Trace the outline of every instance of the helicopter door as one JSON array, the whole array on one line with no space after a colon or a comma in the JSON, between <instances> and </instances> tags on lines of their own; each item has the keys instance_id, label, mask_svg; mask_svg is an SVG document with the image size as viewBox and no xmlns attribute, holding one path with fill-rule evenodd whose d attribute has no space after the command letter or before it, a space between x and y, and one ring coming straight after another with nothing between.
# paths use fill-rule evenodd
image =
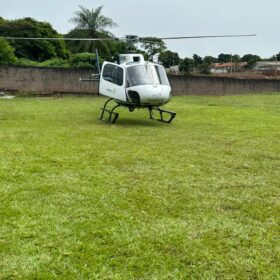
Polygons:
<instances>
[{"instance_id":1,"label":"helicopter door","mask_svg":"<svg viewBox=\"0 0 280 280\"><path fill-rule=\"evenodd\" d=\"M119 65L112 63L104 62L102 69L100 78L99 91L102 95L122 101L126 101L125 86L125 69Z\"/></svg>"}]
</instances>

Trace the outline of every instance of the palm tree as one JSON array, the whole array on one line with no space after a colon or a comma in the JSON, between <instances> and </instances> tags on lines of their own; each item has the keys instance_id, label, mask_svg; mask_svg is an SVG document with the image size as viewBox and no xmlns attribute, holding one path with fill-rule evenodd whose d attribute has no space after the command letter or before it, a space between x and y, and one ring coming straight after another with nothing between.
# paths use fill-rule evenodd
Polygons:
<instances>
[{"instance_id":1,"label":"palm tree","mask_svg":"<svg viewBox=\"0 0 280 280\"><path fill-rule=\"evenodd\" d=\"M95 9L90 10L80 5L80 7L79 5L80 10L75 12L75 16L70 20L77 25L76 27L77 29L88 30L88 31L92 38L96 38L97 34L97 32L107 32L106 29L109 28L117 27L117 24L110 18L106 17L101 14L102 12L103 6L101 6Z\"/></svg>"},{"instance_id":2,"label":"palm tree","mask_svg":"<svg viewBox=\"0 0 280 280\"><path fill-rule=\"evenodd\" d=\"M102 13L103 6L98 7L95 9L91 9L91 10L80 5L79 8L81 9L74 13L74 17L69 20L77 26L67 34L67 37L95 38L113 37L113 34L106 29L110 28L117 27L117 25L110 17L105 17ZM98 47L101 53L108 54L109 49L108 42L104 41L98 41L94 42L90 41L81 41L79 44L75 43L76 45L75 47L73 43L69 45L74 52L87 51L91 52Z\"/></svg>"}]
</instances>

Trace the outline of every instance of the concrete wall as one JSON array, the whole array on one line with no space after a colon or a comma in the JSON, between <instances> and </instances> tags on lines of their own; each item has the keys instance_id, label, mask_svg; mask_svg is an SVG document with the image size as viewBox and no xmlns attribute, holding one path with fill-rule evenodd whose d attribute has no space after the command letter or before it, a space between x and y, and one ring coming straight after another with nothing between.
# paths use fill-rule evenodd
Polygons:
<instances>
[{"instance_id":1,"label":"concrete wall","mask_svg":"<svg viewBox=\"0 0 280 280\"><path fill-rule=\"evenodd\" d=\"M85 78L89 78L89 72L86 70L62 69L56 68L23 67L6 66L0 66L0 89L7 89L8 91L21 92L31 92L48 95L51 94L98 94L98 82L79 82L80 77Z\"/></svg>"},{"instance_id":2,"label":"concrete wall","mask_svg":"<svg viewBox=\"0 0 280 280\"><path fill-rule=\"evenodd\" d=\"M250 93L273 92L280 92L280 80L256 79L248 79L226 78L222 77L184 76L169 76L170 83L172 88L173 95L186 95L190 94L197 95L216 95L235 94Z\"/></svg>"},{"instance_id":3,"label":"concrete wall","mask_svg":"<svg viewBox=\"0 0 280 280\"><path fill-rule=\"evenodd\" d=\"M98 82L80 82L79 77L88 78L89 75L87 70L62 69L54 68L23 67L7 66L0 66L0 89L5 89L16 92L28 92L45 95L56 94L91 94L96 95L98 92ZM179 76L169 76L173 95L211 95L234 94L250 93L271 92L280 92L280 80L268 80L246 79L223 78L215 77Z\"/></svg>"}]
</instances>

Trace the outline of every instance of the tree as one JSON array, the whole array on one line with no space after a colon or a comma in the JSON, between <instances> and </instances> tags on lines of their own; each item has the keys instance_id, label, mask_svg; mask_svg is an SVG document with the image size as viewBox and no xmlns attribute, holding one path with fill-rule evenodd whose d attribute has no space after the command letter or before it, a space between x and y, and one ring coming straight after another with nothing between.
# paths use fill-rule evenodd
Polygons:
<instances>
[{"instance_id":1,"label":"tree","mask_svg":"<svg viewBox=\"0 0 280 280\"><path fill-rule=\"evenodd\" d=\"M166 46L164 42L160 39L155 37L147 37L141 40L140 39L141 47L145 49L145 50L149 56L152 56L156 54L160 54L166 50Z\"/></svg>"},{"instance_id":2,"label":"tree","mask_svg":"<svg viewBox=\"0 0 280 280\"><path fill-rule=\"evenodd\" d=\"M200 55L194 54L193 57L194 65L197 66L203 63L203 61L202 57L198 56Z\"/></svg>"},{"instance_id":3,"label":"tree","mask_svg":"<svg viewBox=\"0 0 280 280\"><path fill-rule=\"evenodd\" d=\"M209 64L209 65L215 63L219 62L218 61L218 59L212 56L205 56L203 60L203 62Z\"/></svg>"},{"instance_id":4,"label":"tree","mask_svg":"<svg viewBox=\"0 0 280 280\"><path fill-rule=\"evenodd\" d=\"M211 64L204 62L200 64L199 64L197 68L197 69L200 74L204 74L207 75L211 74L210 68Z\"/></svg>"},{"instance_id":5,"label":"tree","mask_svg":"<svg viewBox=\"0 0 280 280\"><path fill-rule=\"evenodd\" d=\"M272 61L280 61L280 51L278 54L274 55L269 59L267 60Z\"/></svg>"},{"instance_id":6,"label":"tree","mask_svg":"<svg viewBox=\"0 0 280 280\"><path fill-rule=\"evenodd\" d=\"M247 62L247 64L246 68L253 68L254 65L259 61L261 61L261 58L257 55L247 54L245 55L241 58L242 63L243 62Z\"/></svg>"},{"instance_id":7,"label":"tree","mask_svg":"<svg viewBox=\"0 0 280 280\"><path fill-rule=\"evenodd\" d=\"M6 40L0 38L0 64L7 64L14 63L16 59L15 55L14 54L14 50Z\"/></svg>"},{"instance_id":8,"label":"tree","mask_svg":"<svg viewBox=\"0 0 280 280\"><path fill-rule=\"evenodd\" d=\"M218 61L218 59L212 56L205 56L203 59L202 64L200 58L199 61L200 62L197 66L197 70L200 74L204 74L207 75L211 74L210 67L211 69L211 64L217 63ZM199 56L198 58L196 58L198 61Z\"/></svg>"},{"instance_id":9,"label":"tree","mask_svg":"<svg viewBox=\"0 0 280 280\"><path fill-rule=\"evenodd\" d=\"M179 65L179 69L180 71L185 73L188 74L192 71L195 65L194 66L194 62L193 59L189 58L186 57L186 58L181 61Z\"/></svg>"},{"instance_id":10,"label":"tree","mask_svg":"<svg viewBox=\"0 0 280 280\"><path fill-rule=\"evenodd\" d=\"M225 54L221 53L218 57L218 62L220 63L224 63L231 62L232 56L231 54Z\"/></svg>"},{"instance_id":11,"label":"tree","mask_svg":"<svg viewBox=\"0 0 280 280\"><path fill-rule=\"evenodd\" d=\"M66 58L69 56L69 52L67 50L63 41L54 41L36 40L32 41L24 40L11 40L10 43L15 50L15 55L20 58L25 58L33 60L42 61L52 58L57 57L62 58ZM52 27L49 23L45 22L40 22L35 20L31 18L27 18L14 20L5 20L1 17L0 24L0 36L19 37L62 37Z\"/></svg>"},{"instance_id":12,"label":"tree","mask_svg":"<svg viewBox=\"0 0 280 280\"><path fill-rule=\"evenodd\" d=\"M77 26L65 37L95 38L107 38L113 37L113 34L106 29L116 27L117 25L111 18L105 17L102 13L103 6L100 6L95 9L89 9L84 7L80 5L79 8L81 9L74 13L74 17L69 20ZM97 42L89 41L82 41L78 43L76 42L69 43L70 48L76 52L74 44L76 44L76 49L79 52L83 51L86 52L93 52L95 48L99 49L100 53L104 53L106 57L106 55L110 54L109 49L109 41L95 41Z\"/></svg>"},{"instance_id":13,"label":"tree","mask_svg":"<svg viewBox=\"0 0 280 280\"><path fill-rule=\"evenodd\" d=\"M241 59L239 55L235 54L232 56L232 61L236 63L239 62L240 62Z\"/></svg>"},{"instance_id":14,"label":"tree","mask_svg":"<svg viewBox=\"0 0 280 280\"><path fill-rule=\"evenodd\" d=\"M159 57L159 61L161 62L164 67L169 68L171 67L169 66L179 65L180 59L178 53L167 50L167 51L160 53Z\"/></svg>"}]
</instances>

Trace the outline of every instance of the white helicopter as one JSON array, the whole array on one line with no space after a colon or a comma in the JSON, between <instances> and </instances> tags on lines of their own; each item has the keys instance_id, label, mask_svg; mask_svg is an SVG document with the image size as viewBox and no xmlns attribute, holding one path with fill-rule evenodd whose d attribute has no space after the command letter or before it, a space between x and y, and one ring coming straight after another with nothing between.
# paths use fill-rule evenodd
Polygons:
<instances>
[{"instance_id":1,"label":"white helicopter","mask_svg":"<svg viewBox=\"0 0 280 280\"><path fill-rule=\"evenodd\" d=\"M156 120L166 123L170 123L175 117L177 113L159 108L168 103L171 98L171 88L164 67L157 63L145 61L142 54L119 54L119 63L104 62L98 76L99 80L99 93L109 98L101 109L101 113L100 120L106 120L104 117L105 113L109 114L108 122L115 123L120 113L113 111L120 106L127 107L131 113L137 108L146 108L149 110L150 118ZM162 40L185 39L210 38L231 37L240 37L257 36L254 34L247 35L218 35L210 36L174 37L156 38ZM133 35L127 35L124 40L132 42L148 41L150 37L140 37ZM106 108L111 100L117 104L111 109ZM88 81L88 79L81 79L81 81Z\"/></svg>"},{"instance_id":2,"label":"white helicopter","mask_svg":"<svg viewBox=\"0 0 280 280\"><path fill-rule=\"evenodd\" d=\"M156 63L145 61L142 54L121 54L119 57L120 64L108 62L104 62L101 71L99 81L99 93L110 98L103 106L100 119L104 121L104 113L109 113L109 121L114 124L117 119L119 114L113 111L120 106L128 107L129 111L133 112L135 108L149 108L150 118L154 120L154 112L159 111L160 121L170 123L175 118L176 113L159 108L171 99L171 89L164 67ZM110 110L106 108L110 101L114 101L118 104ZM164 115L170 116L166 119L164 117Z\"/></svg>"},{"instance_id":3,"label":"white helicopter","mask_svg":"<svg viewBox=\"0 0 280 280\"><path fill-rule=\"evenodd\" d=\"M150 115L150 119L158 120L165 123L170 123L175 117L177 113L159 108L169 102L171 98L171 88L164 67L157 63L145 61L142 54L119 54L119 63L104 62L100 71L98 52L96 49L98 75L91 79L80 79L80 81L94 81L99 80L99 93L104 96L109 97L101 110L100 120L105 120L105 113L109 114L108 121L114 124L120 115L114 110L120 106L127 107L131 113L137 108L148 108ZM0 37L9 40L46 40L55 41L59 40L70 41L78 41L125 40L132 43L148 40L152 37L139 37L134 35L130 35L123 38L38 38L16 37ZM220 35L202 36L168 37L163 38L153 37L161 40L186 39L214 38L229 37L241 37L256 36L256 34L250 34L248 35ZM111 109L106 108L111 101L117 104ZM154 117L157 111L159 117Z\"/></svg>"}]
</instances>

